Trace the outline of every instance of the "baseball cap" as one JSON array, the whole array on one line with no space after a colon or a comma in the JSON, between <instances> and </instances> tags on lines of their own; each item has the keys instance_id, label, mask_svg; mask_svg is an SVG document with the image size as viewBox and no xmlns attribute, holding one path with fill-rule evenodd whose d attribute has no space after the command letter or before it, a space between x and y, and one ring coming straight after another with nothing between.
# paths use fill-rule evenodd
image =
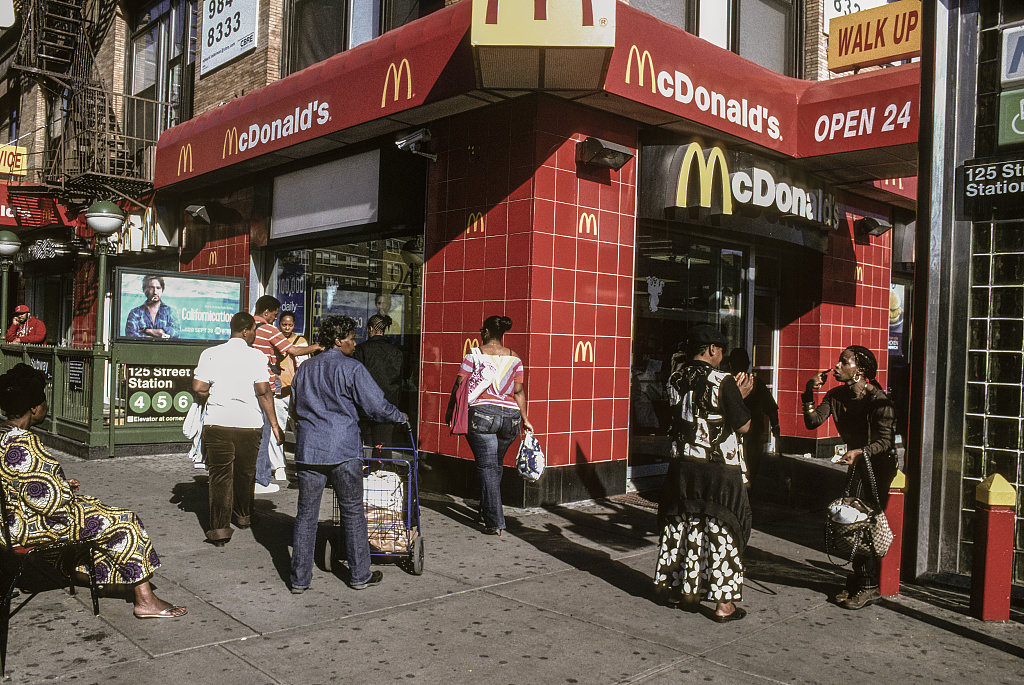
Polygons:
<instances>
[{"instance_id":1,"label":"baseball cap","mask_svg":"<svg viewBox=\"0 0 1024 685\"><path fill-rule=\"evenodd\" d=\"M725 347L726 343L725 339L721 332L713 326L705 324L700 324L690 329L687 335L687 341L690 346L703 345L715 345L721 347Z\"/></svg>"},{"instance_id":2,"label":"baseball cap","mask_svg":"<svg viewBox=\"0 0 1024 685\"><path fill-rule=\"evenodd\" d=\"M30 309L26 304L20 304L14 309L14 313L17 314L29 313Z\"/></svg>"}]
</instances>

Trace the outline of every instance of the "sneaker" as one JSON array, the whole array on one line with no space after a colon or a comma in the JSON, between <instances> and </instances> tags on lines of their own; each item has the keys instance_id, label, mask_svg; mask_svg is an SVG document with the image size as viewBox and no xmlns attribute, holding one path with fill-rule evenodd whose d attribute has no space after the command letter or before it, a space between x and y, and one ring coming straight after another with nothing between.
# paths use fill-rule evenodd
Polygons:
<instances>
[{"instance_id":1,"label":"sneaker","mask_svg":"<svg viewBox=\"0 0 1024 685\"><path fill-rule=\"evenodd\" d=\"M876 602L881 598L879 588L864 588L849 597L840 604L844 609L857 610Z\"/></svg>"},{"instance_id":2,"label":"sneaker","mask_svg":"<svg viewBox=\"0 0 1024 685\"><path fill-rule=\"evenodd\" d=\"M290 590L291 594L299 595L304 593L308 588L306 587L291 587Z\"/></svg>"},{"instance_id":3,"label":"sneaker","mask_svg":"<svg viewBox=\"0 0 1024 685\"><path fill-rule=\"evenodd\" d=\"M351 584L349 585L352 589L359 590L365 589L369 587L377 585L381 583L383 575L381 571L373 571L369 580L365 582L357 584Z\"/></svg>"},{"instance_id":4,"label":"sneaker","mask_svg":"<svg viewBox=\"0 0 1024 685\"><path fill-rule=\"evenodd\" d=\"M193 468L197 469L201 469L205 470L207 468L205 463L201 462L194 462L193 464Z\"/></svg>"},{"instance_id":5,"label":"sneaker","mask_svg":"<svg viewBox=\"0 0 1024 685\"><path fill-rule=\"evenodd\" d=\"M281 481L288 481L285 467L281 467L274 470L274 480Z\"/></svg>"},{"instance_id":6,"label":"sneaker","mask_svg":"<svg viewBox=\"0 0 1024 685\"><path fill-rule=\"evenodd\" d=\"M254 494L268 494L277 492L280 490L280 486L274 483L271 483L267 485L262 485L256 482L254 490Z\"/></svg>"}]
</instances>

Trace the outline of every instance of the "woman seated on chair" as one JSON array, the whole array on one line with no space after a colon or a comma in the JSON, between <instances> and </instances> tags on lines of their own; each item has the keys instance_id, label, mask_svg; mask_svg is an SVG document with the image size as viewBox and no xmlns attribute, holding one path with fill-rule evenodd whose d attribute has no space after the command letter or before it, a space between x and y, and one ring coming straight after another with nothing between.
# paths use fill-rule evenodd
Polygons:
<instances>
[{"instance_id":1,"label":"woman seated on chair","mask_svg":"<svg viewBox=\"0 0 1024 685\"><path fill-rule=\"evenodd\" d=\"M148 580L161 564L149 537L136 515L128 510L109 507L93 497L78 494L79 483L74 479L66 479L61 465L46 452L37 436L29 432L30 427L44 420L48 410L45 394L45 375L22 363L0 376L0 407L7 419L0 425L0 476L7 496L9 511L8 525L12 544L25 547L52 543L59 540L95 540L97 544L95 562L96 583L131 586L133 593L134 615L138 618L176 618L186 614L186 608L168 603L155 595ZM83 562L77 569L87 574L88 566Z\"/></svg>"}]
</instances>

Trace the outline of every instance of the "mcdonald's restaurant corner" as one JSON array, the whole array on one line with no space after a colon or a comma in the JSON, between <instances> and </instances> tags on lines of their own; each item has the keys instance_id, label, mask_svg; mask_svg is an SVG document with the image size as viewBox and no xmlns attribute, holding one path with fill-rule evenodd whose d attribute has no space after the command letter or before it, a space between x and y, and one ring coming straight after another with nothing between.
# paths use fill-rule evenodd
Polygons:
<instances>
[{"instance_id":1,"label":"mcdonald's restaurant corner","mask_svg":"<svg viewBox=\"0 0 1024 685\"><path fill-rule=\"evenodd\" d=\"M424 460L424 487L456 495L474 492L476 473L469 447L444 421L452 386L466 351L480 343L483 319L501 313L514 322L503 340L524 362L528 413L549 469L537 485L507 476L502 482L507 503L546 505L619 494L663 475L670 454L668 372L670 360L695 324L711 324L723 332L729 349L745 349L754 373L770 388L779 404L779 436L768 438L772 452L830 457L841 440L833 428L805 429L798 398L808 377L832 366L843 348L857 342L877 352L880 383L905 402L905 331L909 329L920 66L915 62L829 81L806 81L779 74L620 2L605 0L547 7L556 28L469 0L460 1L268 84L245 83L267 34L260 23L255 48L221 64L198 64L195 99L213 105L162 132L155 149L153 195L146 211L124 203L132 218L113 254L105 338L114 342L122 428L137 430L136 444L171 439L190 401L184 379L202 348L225 338L231 308L249 308L262 293L276 296L305 339L314 341L326 316L349 315L358 321L357 341L365 340L368 316L385 313L394 321L386 336L405 356L399 407L409 414ZM138 340L130 332L130 313L142 302L150 275L162 276L162 299L177 315L175 340ZM95 301L74 310L72 347L93 344ZM153 248L147 262L134 262L121 252L134 240ZM91 262L74 287L96 279ZM512 448L504 461L510 475L516 458Z\"/></svg>"}]
</instances>

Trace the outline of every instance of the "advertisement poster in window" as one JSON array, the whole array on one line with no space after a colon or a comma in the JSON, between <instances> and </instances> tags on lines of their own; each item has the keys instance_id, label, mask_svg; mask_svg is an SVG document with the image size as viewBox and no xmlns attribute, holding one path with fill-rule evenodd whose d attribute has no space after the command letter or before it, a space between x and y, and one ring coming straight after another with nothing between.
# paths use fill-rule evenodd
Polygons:
<instances>
[{"instance_id":1,"label":"advertisement poster in window","mask_svg":"<svg viewBox=\"0 0 1024 685\"><path fill-rule=\"evenodd\" d=\"M279 261L276 296L281 302L280 314L289 313L294 314L296 334L303 335L307 332L305 315L306 303L306 264L299 260L291 257L300 257L305 253L301 251L282 253Z\"/></svg>"},{"instance_id":2,"label":"advertisement poster in window","mask_svg":"<svg viewBox=\"0 0 1024 685\"><path fill-rule=\"evenodd\" d=\"M905 286L901 284L891 284L889 299L889 328L888 349L889 355L903 355L904 302L905 294Z\"/></svg>"},{"instance_id":3,"label":"advertisement poster in window","mask_svg":"<svg viewBox=\"0 0 1024 685\"><path fill-rule=\"evenodd\" d=\"M120 340L162 342L220 342L230 338L230 322L233 315L241 310L243 281L239 278L204 276L174 272L149 272L127 269L116 269L114 281L116 335Z\"/></svg>"},{"instance_id":4,"label":"advertisement poster in window","mask_svg":"<svg viewBox=\"0 0 1024 685\"><path fill-rule=\"evenodd\" d=\"M313 339L317 338L322 320L332 316L349 316L357 322L356 341L366 340L366 323L370 316L377 313L386 314L392 318L393 324L388 337L396 342L401 343L402 315L404 308L404 296L394 294L359 291L346 291L333 287L312 289L311 296L312 325L309 332Z\"/></svg>"},{"instance_id":5,"label":"advertisement poster in window","mask_svg":"<svg viewBox=\"0 0 1024 685\"><path fill-rule=\"evenodd\" d=\"M232 60L255 49L257 45L257 26L259 10L259 0L205 0L201 5L202 18L201 25L202 33L201 40L197 41L200 47L200 76L204 76L211 71Z\"/></svg>"}]
</instances>

